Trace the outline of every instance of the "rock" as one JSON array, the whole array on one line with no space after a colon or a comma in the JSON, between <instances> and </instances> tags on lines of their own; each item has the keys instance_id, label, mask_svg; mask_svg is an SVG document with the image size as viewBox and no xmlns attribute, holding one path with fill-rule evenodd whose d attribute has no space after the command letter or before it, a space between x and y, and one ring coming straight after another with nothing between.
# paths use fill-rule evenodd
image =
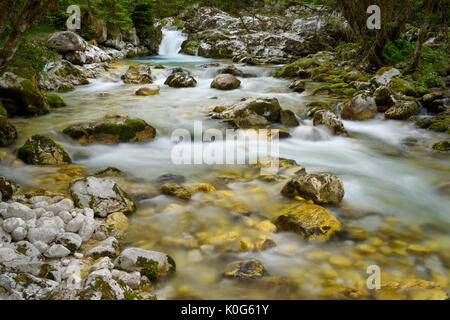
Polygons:
<instances>
[{"instance_id":1,"label":"rock","mask_svg":"<svg viewBox=\"0 0 450 320\"><path fill-rule=\"evenodd\" d=\"M313 123L315 126L322 125L326 126L333 134L338 135L348 135L348 134L341 120L338 119L335 114L329 111L325 110L321 110L314 113Z\"/></svg>"},{"instance_id":2,"label":"rock","mask_svg":"<svg viewBox=\"0 0 450 320\"><path fill-rule=\"evenodd\" d=\"M393 94L389 88L385 86L381 86L375 90L374 95L375 102L378 108L378 111L384 112L395 104L395 101L393 97Z\"/></svg>"},{"instance_id":3,"label":"rock","mask_svg":"<svg viewBox=\"0 0 450 320\"><path fill-rule=\"evenodd\" d=\"M98 178L91 175L90 177L79 179L72 182L70 186L70 193L76 206L82 208L91 208L97 216L106 217L110 214L116 212L122 212L126 214L130 214L134 212L136 208L135 204L128 194L117 185L114 181L107 178Z\"/></svg>"},{"instance_id":4,"label":"rock","mask_svg":"<svg viewBox=\"0 0 450 320\"><path fill-rule=\"evenodd\" d=\"M450 115L446 114L440 114L442 115L437 115L431 118L421 120L415 123L418 127L438 132L445 132L450 133Z\"/></svg>"},{"instance_id":5,"label":"rock","mask_svg":"<svg viewBox=\"0 0 450 320\"><path fill-rule=\"evenodd\" d=\"M117 270L113 270L112 273L112 277L116 280L120 281L124 283L128 286L133 289L139 289L139 288L141 284L141 274L138 272L129 273L122 271Z\"/></svg>"},{"instance_id":6,"label":"rock","mask_svg":"<svg viewBox=\"0 0 450 320\"><path fill-rule=\"evenodd\" d=\"M107 216L106 223L110 226L114 226L114 229L120 231L126 231L128 228L129 223L129 219L121 212L115 212Z\"/></svg>"},{"instance_id":7,"label":"rock","mask_svg":"<svg viewBox=\"0 0 450 320\"><path fill-rule=\"evenodd\" d=\"M255 259L251 259L247 260L236 261L231 263L227 265L224 272L224 276L231 278L248 279L252 279L259 278L265 275L266 272L261 262Z\"/></svg>"},{"instance_id":8,"label":"rock","mask_svg":"<svg viewBox=\"0 0 450 320\"><path fill-rule=\"evenodd\" d=\"M72 200L70 199L64 199L60 201L47 207L47 211L53 212L53 213L57 215L62 211L70 211L74 209L74 204Z\"/></svg>"},{"instance_id":9,"label":"rock","mask_svg":"<svg viewBox=\"0 0 450 320\"><path fill-rule=\"evenodd\" d=\"M141 88L136 91L136 95L141 96L146 96L155 95L159 93L160 89L160 87L156 85L151 85L153 86L149 86L143 87Z\"/></svg>"},{"instance_id":10,"label":"rock","mask_svg":"<svg viewBox=\"0 0 450 320\"><path fill-rule=\"evenodd\" d=\"M435 150L441 152L446 152L450 151L450 141L441 141L434 143L432 147Z\"/></svg>"},{"instance_id":11,"label":"rock","mask_svg":"<svg viewBox=\"0 0 450 320\"><path fill-rule=\"evenodd\" d=\"M87 59L86 52L82 51L73 51L65 54L65 58L70 62L76 65L83 65L87 63Z\"/></svg>"},{"instance_id":12,"label":"rock","mask_svg":"<svg viewBox=\"0 0 450 320\"><path fill-rule=\"evenodd\" d=\"M13 218L8 218L3 221L2 227L4 231L10 233L14 231L15 229L20 227L24 228L27 226L25 221L23 219L15 217L11 217Z\"/></svg>"},{"instance_id":13,"label":"rock","mask_svg":"<svg viewBox=\"0 0 450 320\"><path fill-rule=\"evenodd\" d=\"M38 81L39 77L38 75L31 65L21 60L17 60L0 75L0 95L3 106L6 110L9 117L16 116L30 116L41 115L49 113L49 106L47 100L42 92Z\"/></svg>"},{"instance_id":14,"label":"rock","mask_svg":"<svg viewBox=\"0 0 450 320\"><path fill-rule=\"evenodd\" d=\"M0 228L0 247L6 244L10 243L12 238L11 238L10 234L6 233L3 229Z\"/></svg>"},{"instance_id":15,"label":"rock","mask_svg":"<svg viewBox=\"0 0 450 320\"><path fill-rule=\"evenodd\" d=\"M200 192L205 193L215 192L216 190L217 189L213 186L207 183L200 183L190 187L190 189L192 193L196 193Z\"/></svg>"},{"instance_id":16,"label":"rock","mask_svg":"<svg viewBox=\"0 0 450 320\"><path fill-rule=\"evenodd\" d=\"M47 74L49 78L42 79L41 82L42 86L47 90L63 92L74 90L77 85L89 84L87 64L82 67L75 65L68 61L63 59L63 60L52 61L47 64L44 69L43 72ZM108 68L106 63L99 64L89 65L94 68L91 77L104 71Z\"/></svg>"},{"instance_id":17,"label":"rock","mask_svg":"<svg viewBox=\"0 0 450 320\"><path fill-rule=\"evenodd\" d=\"M401 73L398 69L390 67L383 67L377 71L376 75L374 78L376 84L380 86L384 86L390 83L393 78L401 75Z\"/></svg>"},{"instance_id":18,"label":"rock","mask_svg":"<svg viewBox=\"0 0 450 320\"><path fill-rule=\"evenodd\" d=\"M36 215L34 211L28 207L22 204L17 202L12 202L14 203L9 203L6 212L3 217L3 218L7 219L8 218L15 217L20 218L24 220L31 220L36 218Z\"/></svg>"},{"instance_id":19,"label":"rock","mask_svg":"<svg viewBox=\"0 0 450 320\"><path fill-rule=\"evenodd\" d=\"M337 204L341 202L344 196L344 189L342 181L336 176L330 173L313 173L311 174L302 174L292 179L283 187L282 192L285 196L292 197L299 196L307 200L312 200L316 203L321 204Z\"/></svg>"},{"instance_id":20,"label":"rock","mask_svg":"<svg viewBox=\"0 0 450 320\"><path fill-rule=\"evenodd\" d=\"M350 102L346 104L343 110L342 115L343 119L354 120L368 120L373 118L376 116L377 110L376 104L374 99L364 94L359 94L353 98Z\"/></svg>"},{"instance_id":21,"label":"rock","mask_svg":"<svg viewBox=\"0 0 450 320\"><path fill-rule=\"evenodd\" d=\"M67 106L67 105L63 98L56 94L52 94L48 93L45 95L49 105L52 108L61 108Z\"/></svg>"},{"instance_id":22,"label":"rock","mask_svg":"<svg viewBox=\"0 0 450 320\"><path fill-rule=\"evenodd\" d=\"M279 121L281 109L279 102L276 98L245 98L233 105L226 110L213 116L214 117L228 121L232 121L233 124L238 127L243 128L262 127Z\"/></svg>"},{"instance_id":23,"label":"rock","mask_svg":"<svg viewBox=\"0 0 450 320\"><path fill-rule=\"evenodd\" d=\"M79 235L75 233L65 232L66 233L59 234L56 238L55 242L62 245L68 249L73 253L74 252L79 249L82 243L82 239Z\"/></svg>"},{"instance_id":24,"label":"rock","mask_svg":"<svg viewBox=\"0 0 450 320\"><path fill-rule=\"evenodd\" d=\"M92 273L82 282L82 290L79 291L77 295L78 299L83 300L138 300L143 299L123 282L118 282L113 279L110 271L103 269L104 270L99 270Z\"/></svg>"},{"instance_id":25,"label":"rock","mask_svg":"<svg viewBox=\"0 0 450 320\"><path fill-rule=\"evenodd\" d=\"M172 258L165 254L164 253L136 248L128 248L121 252L120 256L114 262L115 267L129 272L138 271L144 276L145 276L152 281L160 277L176 270L176 265Z\"/></svg>"},{"instance_id":26,"label":"rock","mask_svg":"<svg viewBox=\"0 0 450 320\"><path fill-rule=\"evenodd\" d=\"M7 147L9 146L15 142L17 138L17 131L14 125L10 122L8 120L5 116L0 115L0 147Z\"/></svg>"},{"instance_id":27,"label":"rock","mask_svg":"<svg viewBox=\"0 0 450 320\"><path fill-rule=\"evenodd\" d=\"M18 227L11 233L12 239L17 242L17 241L21 241L25 239L27 236L28 230L23 227Z\"/></svg>"},{"instance_id":28,"label":"rock","mask_svg":"<svg viewBox=\"0 0 450 320\"><path fill-rule=\"evenodd\" d=\"M0 263L7 262L14 260L17 258L17 255L14 249L8 248L0 248Z\"/></svg>"},{"instance_id":29,"label":"rock","mask_svg":"<svg viewBox=\"0 0 450 320\"><path fill-rule=\"evenodd\" d=\"M42 227L37 227L39 228L31 228L28 230L27 239L32 243L39 242L37 241L43 242L47 244L51 243L56 237L58 233L55 229Z\"/></svg>"},{"instance_id":30,"label":"rock","mask_svg":"<svg viewBox=\"0 0 450 320\"><path fill-rule=\"evenodd\" d=\"M179 184L174 182L169 182L160 186L160 188L161 192L167 195L174 196L181 199L185 200L189 200L191 198L192 194L190 190Z\"/></svg>"},{"instance_id":31,"label":"rock","mask_svg":"<svg viewBox=\"0 0 450 320\"><path fill-rule=\"evenodd\" d=\"M40 258L41 253L39 249L34 245L27 241L19 241L13 244L15 249L17 253L19 253L33 259L36 258Z\"/></svg>"},{"instance_id":32,"label":"rock","mask_svg":"<svg viewBox=\"0 0 450 320\"><path fill-rule=\"evenodd\" d=\"M301 93L305 91L305 85L306 85L305 81L301 80L295 80L290 83L289 88L293 90L294 92Z\"/></svg>"},{"instance_id":33,"label":"rock","mask_svg":"<svg viewBox=\"0 0 450 320\"><path fill-rule=\"evenodd\" d=\"M166 80L164 84L165 84L171 87L177 88L188 87L195 87L197 83L197 82L193 77L186 74L186 73L181 72L177 72L175 73L170 75Z\"/></svg>"},{"instance_id":34,"label":"rock","mask_svg":"<svg viewBox=\"0 0 450 320\"><path fill-rule=\"evenodd\" d=\"M413 85L412 85L408 82L400 78L393 78L389 83L389 88L395 93L399 95L410 96L416 96L417 94L415 89Z\"/></svg>"},{"instance_id":35,"label":"rock","mask_svg":"<svg viewBox=\"0 0 450 320\"><path fill-rule=\"evenodd\" d=\"M184 176L180 175L176 175L168 173L169 174L164 174L158 177L157 179L157 183L159 184L163 184L167 182L183 183L186 180Z\"/></svg>"},{"instance_id":36,"label":"rock","mask_svg":"<svg viewBox=\"0 0 450 320\"><path fill-rule=\"evenodd\" d=\"M46 46L50 48L54 48L60 53L65 53L73 51L83 51L87 48L87 44L85 40L76 34L72 32L68 31L58 32L53 34L46 43Z\"/></svg>"},{"instance_id":37,"label":"rock","mask_svg":"<svg viewBox=\"0 0 450 320\"><path fill-rule=\"evenodd\" d=\"M233 65L230 65L223 68L219 69L218 73L221 74L229 74L238 77L243 77L245 76L244 72L238 69Z\"/></svg>"},{"instance_id":38,"label":"rock","mask_svg":"<svg viewBox=\"0 0 450 320\"><path fill-rule=\"evenodd\" d=\"M239 87L241 83L241 81L237 79L237 78L230 74L220 74L216 76L211 84L211 88L213 88L221 90L231 90L235 89Z\"/></svg>"},{"instance_id":39,"label":"rock","mask_svg":"<svg viewBox=\"0 0 450 320\"><path fill-rule=\"evenodd\" d=\"M152 83L151 74L151 68L149 65L141 64L137 66L130 66L126 73L122 76L122 80L126 83L133 84L150 84Z\"/></svg>"},{"instance_id":40,"label":"rock","mask_svg":"<svg viewBox=\"0 0 450 320\"><path fill-rule=\"evenodd\" d=\"M17 190L18 188L16 184L10 180L0 176L0 192L1 196L0 197L0 201L9 201Z\"/></svg>"},{"instance_id":41,"label":"rock","mask_svg":"<svg viewBox=\"0 0 450 320\"><path fill-rule=\"evenodd\" d=\"M58 144L57 144L51 139L47 137L38 135L34 135L28 139L24 145L17 151L17 157L23 161L28 164L41 165L57 165L68 164L73 163L68 153Z\"/></svg>"},{"instance_id":42,"label":"rock","mask_svg":"<svg viewBox=\"0 0 450 320\"><path fill-rule=\"evenodd\" d=\"M325 288L319 293L319 297L320 299L331 300L357 300L362 298L362 294L361 293L358 289L349 287L342 285L333 285L333 286Z\"/></svg>"},{"instance_id":43,"label":"rock","mask_svg":"<svg viewBox=\"0 0 450 320\"><path fill-rule=\"evenodd\" d=\"M114 267L114 265L109 257L104 257L94 264L90 266L88 270L89 272L93 272L99 270L105 269L112 270Z\"/></svg>"},{"instance_id":44,"label":"rock","mask_svg":"<svg viewBox=\"0 0 450 320\"><path fill-rule=\"evenodd\" d=\"M83 223L78 233L82 239L83 243L89 240L93 235L98 225L98 222L92 217L86 217L83 221Z\"/></svg>"},{"instance_id":45,"label":"rock","mask_svg":"<svg viewBox=\"0 0 450 320\"><path fill-rule=\"evenodd\" d=\"M120 117L116 117L97 121L72 125L64 129L63 133L69 136L82 144L96 143L111 144L122 142L136 142L154 139L156 132L154 128L141 119L131 119Z\"/></svg>"},{"instance_id":46,"label":"rock","mask_svg":"<svg viewBox=\"0 0 450 320\"><path fill-rule=\"evenodd\" d=\"M79 214L77 216L73 218L70 222L67 223L65 227L65 231L75 233L79 231L82 227L86 218L83 215Z\"/></svg>"},{"instance_id":47,"label":"rock","mask_svg":"<svg viewBox=\"0 0 450 320\"><path fill-rule=\"evenodd\" d=\"M114 237L110 237L100 242L94 247L86 252L86 256L91 257L95 259L97 259L101 257L108 257L113 258L117 257L118 254L120 249L119 242Z\"/></svg>"},{"instance_id":48,"label":"rock","mask_svg":"<svg viewBox=\"0 0 450 320\"><path fill-rule=\"evenodd\" d=\"M340 231L341 227L341 224L329 211L322 207L314 204L310 204L301 202L289 206L281 212L281 215L276 218L275 223L279 231L284 231L297 233L307 240L311 240L312 239L322 241L326 241L336 232Z\"/></svg>"},{"instance_id":49,"label":"rock","mask_svg":"<svg viewBox=\"0 0 450 320\"><path fill-rule=\"evenodd\" d=\"M50 246L48 250L43 255L49 258L61 258L66 256L70 254L70 250L63 246L63 245L57 244L53 244L55 245Z\"/></svg>"},{"instance_id":50,"label":"rock","mask_svg":"<svg viewBox=\"0 0 450 320\"><path fill-rule=\"evenodd\" d=\"M405 120L417 114L418 112L418 106L416 102L414 101L400 101L390 108L385 112L385 118L389 119L404 120Z\"/></svg>"},{"instance_id":51,"label":"rock","mask_svg":"<svg viewBox=\"0 0 450 320\"><path fill-rule=\"evenodd\" d=\"M281 110L280 113L280 122L283 126L288 127L296 127L300 125L300 124L294 112L290 110Z\"/></svg>"}]
</instances>

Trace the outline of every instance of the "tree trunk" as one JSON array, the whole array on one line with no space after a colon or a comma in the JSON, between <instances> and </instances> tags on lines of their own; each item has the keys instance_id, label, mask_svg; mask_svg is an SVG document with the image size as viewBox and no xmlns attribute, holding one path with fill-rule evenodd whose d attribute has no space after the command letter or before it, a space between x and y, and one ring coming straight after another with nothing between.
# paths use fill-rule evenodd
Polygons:
<instances>
[{"instance_id":1,"label":"tree trunk","mask_svg":"<svg viewBox=\"0 0 450 320\"><path fill-rule=\"evenodd\" d=\"M426 10L424 18L419 32L418 39L416 43L416 47L413 54L411 61L407 69L407 72L411 73L415 71L417 68L421 57L423 45L428 28L430 21L431 16L435 5L435 0L426 0Z\"/></svg>"},{"instance_id":2,"label":"tree trunk","mask_svg":"<svg viewBox=\"0 0 450 320\"><path fill-rule=\"evenodd\" d=\"M25 34L30 27L51 8L55 6L58 0L48 0L44 1L36 0L29 0L18 16L16 21L11 21L12 29L8 36L8 39L4 45L0 50L0 72L3 72L15 58L18 50L19 44Z\"/></svg>"}]
</instances>

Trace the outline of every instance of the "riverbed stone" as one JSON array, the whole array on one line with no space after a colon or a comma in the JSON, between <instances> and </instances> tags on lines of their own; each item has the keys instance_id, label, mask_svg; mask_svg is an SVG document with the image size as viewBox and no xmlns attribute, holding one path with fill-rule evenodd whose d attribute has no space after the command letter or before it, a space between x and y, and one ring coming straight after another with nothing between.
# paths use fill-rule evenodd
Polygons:
<instances>
[{"instance_id":1,"label":"riverbed stone","mask_svg":"<svg viewBox=\"0 0 450 320\"><path fill-rule=\"evenodd\" d=\"M171 74L166 80L164 84L168 85L170 87L176 88L191 87L195 87L197 83L197 81L191 76L183 72L177 72L172 74Z\"/></svg>"},{"instance_id":2,"label":"riverbed stone","mask_svg":"<svg viewBox=\"0 0 450 320\"><path fill-rule=\"evenodd\" d=\"M450 115L446 114L440 114L429 118L418 121L416 124L418 127L433 131L440 132L445 132L450 133Z\"/></svg>"},{"instance_id":3,"label":"riverbed stone","mask_svg":"<svg viewBox=\"0 0 450 320\"><path fill-rule=\"evenodd\" d=\"M214 79L210 86L213 88L221 90L231 90L236 89L240 86L241 82L241 81L231 74L218 74Z\"/></svg>"},{"instance_id":4,"label":"riverbed stone","mask_svg":"<svg viewBox=\"0 0 450 320\"><path fill-rule=\"evenodd\" d=\"M127 71L122 77L122 79L125 83L132 84L150 84L152 83L151 72L151 68L149 65L141 64L137 66L130 66Z\"/></svg>"},{"instance_id":5,"label":"riverbed stone","mask_svg":"<svg viewBox=\"0 0 450 320\"><path fill-rule=\"evenodd\" d=\"M58 233L58 231L52 228L30 228L28 231L27 238L31 243L35 243L35 242L39 241L43 242L47 244L51 243L56 237Z\"/></svg>"},{"instance_id":6,"label":"riverbed stone","mask_svg":"<svg viewBox=\"0 0 450 320\"><path fill-rule=\"evenodd\" d=\"M17 136L17 131L14 125L10 122L6 116L0 115L0 147L7 147L14 143L16 141L18 134Z\"/></svg>"},{"instance_id":7,"label":"riverbed stone","mask_svg":"<svg viewBox=\"0 0 450 320\"><path fill-rule=\"evenodd\" d=\"M281 110L280 113L280 122L283 126L288 127L296 127L300 125L300 124L294 112L290 110Z\"/></svg>"},{"instance_id":8,"label":"riverbed stone","mask_svg":"<svg viewBox=\"0 0 450 320\"><path fill-rule=\"evenodd\" d=\"M149 86L143 87L137 90L135 94L139 96L146 96L155 95L159 93L160 89L160 87L156 85L151 85L153 86Z\"/></svg>"},{"instance_id":9,"label":"riverbed stone","mask_svg":"<svg viewBox=\"0 0 450 320\"><path fill-rule=\"evenodd\" d=\"M9 233L13 232L16 228L20 227L24 228L27 226L25 221L23 219L15 217L11 217L4 220L2 225L3 230Z\"/></svg>"},{"instance_id":10,"label":"riverbed stone","mask_svg":"<svg viewBox=\"0 0 450 320\"><path fill-rule=\"evenodd\" d=\"M50 246L46 252L43 255L49 258L62 258L70 254L70 250L63 246L64 245L57 244L53 244L55 245Z\"/></svg>"},{"instance_id":11,"label":"riverbed stone","mask_svg":"<svg viewBox=\"0 0 450 320\"><path fill-rule=\"evenodd\" d=\"M313 173L309 174L302 174L292 179L283 187L282 192L285 196L292 197L299 196L307 200L312 200L318 204L337 204L341 202L344 196L344 189L342 181L335 175L330 173Z\"/></svg>"},{"instance_id":12,"label":"riverbed stone","mask_svg":"<svg viewBox=\"0 0 450 320\"><path fill-rule=\"evenodd\" d=\"M155 280L159 277L175 271L176 268L175 263L167 254L155 251L146 250L138 248L128 248L121 252L118 258L114 261L115 267L129 272L138 271L144 276L145 276L150 280Z\"/></svg>"},{"instance_id":13,"label":"riverbed stone","mask_svg":"<svg viewBox=\"0 0 450 320\"><path fill-rule=\"evenodd\" d=\"M342 112L342 118L350 120L366 120L373 119L376 115L377 111L377 107L374 99L366 94L359 94L352 99L349 103L345 104L344 108Z\"/></svg>"},{"instance_id":14,"label":"riverbed stone","mask_svg":"<svg viewBox=\"0 0 450 320\"><path fill-rule=\"evenodd\" d=\"M284 231L297 233L307 240L313 240L326 241L336 232L340 231L341 227L341 223L326 209L318 205L302 202L291 205L282 210L281 215L276 218L275 223L279 231Z\"/></svg>"},{"instance_id":15,"label":"riverbed stone","mask_svg":"<svg viewBox=\"0 0 450 320\"><path fill-rule=\"evenodd\" d=\"M7 201L11 199L14 194L18 189L18 185L13 182L13 181L1 176L0 177L0 201Z\"/></svg>"},{"instance_id":16,"label":"riverbed stone","mask_svg":"<svg viewBox=\"0 0 450 320\"><path fill-rule=\"evenodd\" d=\"M101 257L108 257L113 258L117 257L118 254L120 249L119 243L116 238L112 237L110 237L98 243L97 245L86 252L86 256L91 257L95 259L97 259Z\"/></svg>"},{"instance_id":17,"label":"riverbed stone","mask_svg":"<svg viewBox=\"0 0 450 320\"><path fill-rule=\"evenodd\" d=\"M26 228L22 227L17 227L19 228L14 229L12 233L11 234L13 240L17 242L17 241L21 241L25 239L27 235L28 232Z\"/></svg>"},{"instance_id":18,"label":"riverbed stone","mask_svg":"<svg viewBox=\"0 0 450 320\"><path fill-rule=\"evenodd\" d=\"M177 183L173 182L168 182L160 186L160 189L162 193L168 195L176 197L184 200L188 200L192 197L192 192L190 190L183 186Z\"/></svg>"},{"instance_id":19,"label":"riverbed stone","mask_svg":"<svg viewBox=\"0 0 450 320\"><path fill-rule=\"evenodd\" d=\"M305 91L305 88L306 82L302 80L295 80L290 83L289 88L293 90L294 92L301 93Z\"/></svg>"},{"instance_id":20,"label":"riverbed stone","mask_svg":"<svg viewBox=\"0 0 450 320\"><path fill-rule=\"evenodd\" d=\"M81 236L75 233L66 232L57 235L55 242L64 246L72 252L72 253L76 251L80 247L82 243L82 239Z\"/></svg>"},{"instance_id":21,"label":"riverbed stone","mask_svg":"<svg viewBox=\"0 0 450 320\"><path fill-rule=\"evenodd\" d=\"M51 139L47 137L39 135L34 135L28 139L24 145L19 149L17 153L17 157L23 161L28 164L41 165L57 165L68 164L73 163L68 153L58 144L57 144Z\"/></svg>"},{"instance_id":22,"label":"riverbed stone","mask_svg":"<svg viewBox=\"0 0 450 320\"><path fill-rule=\"evenodd\" d=\"M9 203L7 208L3 216L4 220L5 219L13 217L20 218L26 221L28 220L35 219L36 215L34 211L27 206L21 203L17 202L12 202L14 203Z\"/></svg>"},{"instance_id":23,"label":"riverbed stone","mask_svg":"<svg viewBox=\"0 0 450 320\"><path fill-rule=\"evenodd\" d=\"M266 272L261 262L255 259L251 259L247 260L234 261L227 265L224 272L224 276L229 278L248 279L252 279L259 278L265 275Z\"/></svg>"},{"instance_id":24,"label":"riverbed stone","mask_svg":"<svg viewBox=\"0 0 450 320\"><path fill-rule=\"evenodd\" d=\"M72 181L70 187L70 193L76 206L80 208L91 208L97 216L106 217L110 214L116 212L122 212L125 214L130 214L134 212L136 208L135 204L128 194L122 189L113 180L106 178L98 178L93 176Z\"/></svg>"},{"instance_id":25,"label":"riverbed stone","mask_svg":"<svg viewBox=\"0 0 450 320\"><path fill-rule=\"evenodd\" d=\"M96 143L109 144L115 144L121 142L136 142L154 139L157 130L141 119L131 119L118 116L116 117L106 118L102 120L72 125L64 129L63 133L69 136L82 144Z\"/></svg>"},{"instance_id":26,"label":"riverbed stone","mask_svg":"<svg viewBox=\"0 0 450 320\"><path fill-rule=\"evenodd\" d=\"M49 105L52 108L61 108L67 106L67 105L63 98L60 95L48 93L45 95Z\"/></svg>"},{"instance_id":27,"label":"riverbed stone","mask_svg":"<svg viewBox=\"0 0 450 320\"><path fill-rule=\"evenodd\" d=\"M0 248L0 263L7 262L11 261L17 258L17 254L14 249L8 248Z\"/></svg>"}]
</instances>

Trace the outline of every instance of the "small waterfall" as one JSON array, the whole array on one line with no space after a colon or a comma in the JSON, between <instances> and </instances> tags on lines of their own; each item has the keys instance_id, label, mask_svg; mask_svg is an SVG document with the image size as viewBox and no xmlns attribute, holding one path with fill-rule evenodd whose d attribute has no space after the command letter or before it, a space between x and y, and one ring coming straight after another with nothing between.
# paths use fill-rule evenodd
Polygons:
<instances>
[{"instance_id":1,"label":"small waterfall","mask_svg":"<svg viewBox=\"0 0 450 320\"><path fill-rule=\"evenodd\" d=\"M178 55L181 49L182 43L187 39L187 35L182 33L182 30L175 29L175 30L171 29L163 28L162 32L163 34L163 38L159 48L159 55L164 56L173 56Z\"/></svg>"}]
</instances>

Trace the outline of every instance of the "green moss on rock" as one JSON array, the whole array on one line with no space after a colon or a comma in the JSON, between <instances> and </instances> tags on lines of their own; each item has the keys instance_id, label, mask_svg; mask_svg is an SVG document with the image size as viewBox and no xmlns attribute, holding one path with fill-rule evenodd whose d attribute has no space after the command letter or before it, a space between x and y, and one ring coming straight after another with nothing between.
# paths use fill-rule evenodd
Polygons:
<instances>
[{"instance_id":1,"label":"green moss on rock","mask_svg":"<svg viewBox=\"0 0 450 320\"><path fill-rule=\"evenodd\" d=\"M63 98L56 94L53 94L47 93L46 96L48 103L51 108L61 108L66 106L67 105Z\"/></svg>"},{"instance_id":2,"label":"green moss on rock","mask_svg":"<svg viewBox=\"0 0 450 320\"><path fill-rule=\"evenodd\" d=\"M26 143L22 147L18 149L17 153L17 157L23 161L28 164L41 165L55 165L68 164L73 163L68 153L58 144L57 144L51 139L47 137L38 135L34 135L26 141Z\"/></svg>"}]
</instances>

